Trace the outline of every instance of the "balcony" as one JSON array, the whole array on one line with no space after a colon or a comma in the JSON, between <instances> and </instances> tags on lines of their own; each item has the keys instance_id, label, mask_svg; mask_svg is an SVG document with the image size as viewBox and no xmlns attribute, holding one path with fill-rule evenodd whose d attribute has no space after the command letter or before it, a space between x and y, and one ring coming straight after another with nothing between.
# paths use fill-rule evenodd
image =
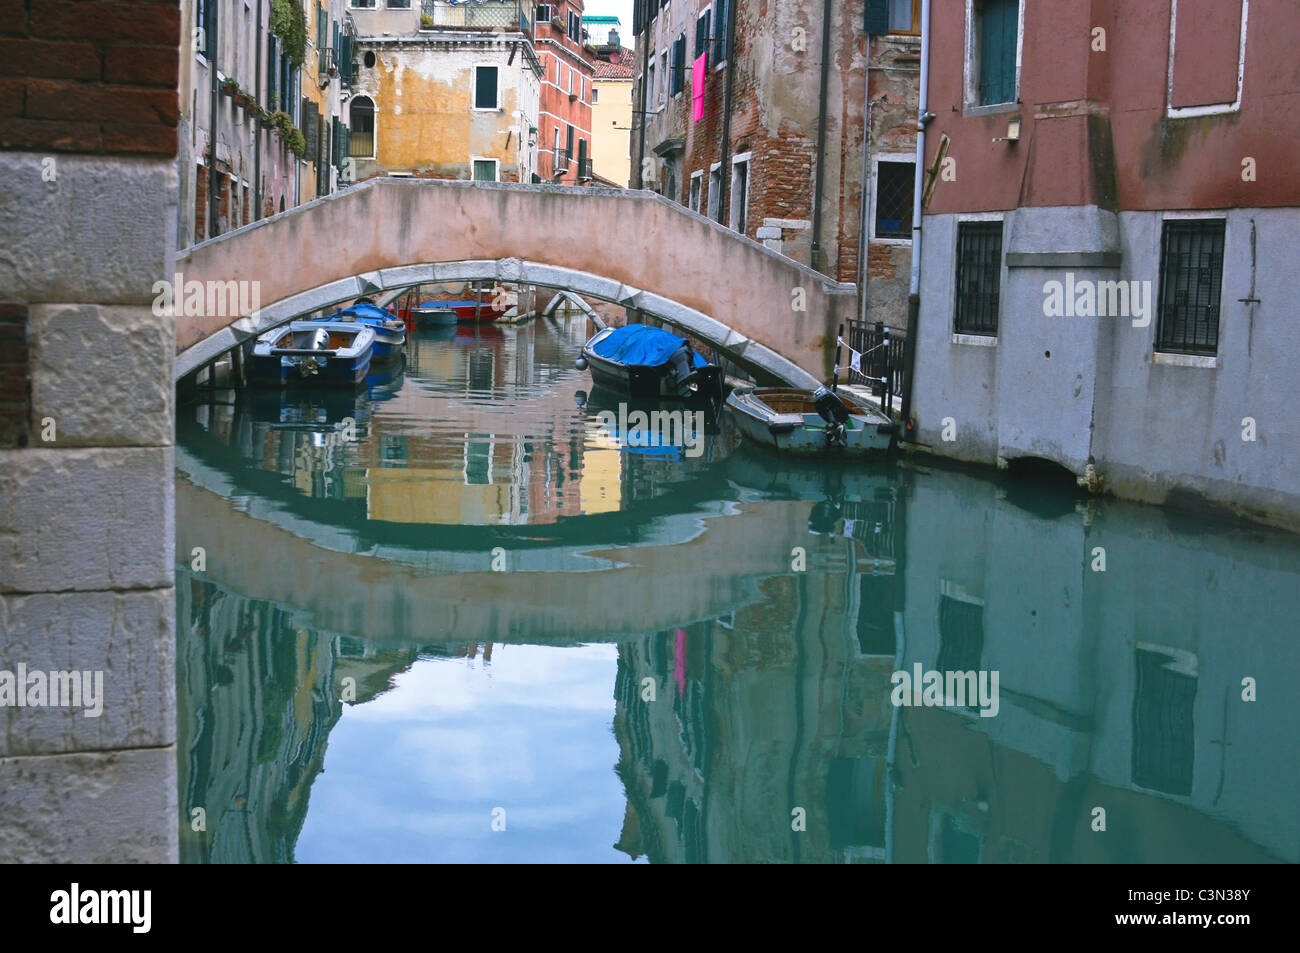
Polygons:
<instances>
[{"instance_id":1,"label":"balcony","mask_svg":"<svg viewBox=\"0 0 1300 953\"><path fill-rule=\"evenodd\" d=\"M469 0L459 3L452 3L447 0L421 0L421 30L465 30L503 32L522 32L531 36L532 28L530 14L535 7L520 0Z\"/></svg>"}]
</instances>

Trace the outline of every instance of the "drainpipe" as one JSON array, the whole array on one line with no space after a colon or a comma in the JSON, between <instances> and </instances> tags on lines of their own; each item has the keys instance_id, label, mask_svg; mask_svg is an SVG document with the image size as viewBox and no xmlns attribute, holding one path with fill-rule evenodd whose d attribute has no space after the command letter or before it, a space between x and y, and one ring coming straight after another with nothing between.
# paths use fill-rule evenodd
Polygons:
<instances>
[{"instance_id":1,"label":"drainpipe","mask_svg":"<svg viewBox=\"0 0 1300 953\"><path fill-rule=\"evenodd\" d=\"M821 257L821 208L824 189L827 111L830 46L830 36L832 13L832 0L823 0L823 20L817 140L818 144L813 210L812 237L810 264L813 269L820 271L819 264Z\"/></svg>"},{"instance_id":2,"label":"drainpipe","mask_svg":"<svg viewBox=\"0 0 1300 953\"><path fill-rule=\"evenodd\" d=\"M921 54L914 191L914 200L907 336L905 344L904 371L906 384L901 405L904 438L911 439L910 431L912 396L915 386L914 376L919 319L922 242L922 202L925 161L925 128L927 124L929 65L931 39L929 26L930 20L931 0L923 0L921 16L922 50Z\"/></svg>"},{"instance_id":3,"label":"drainpipe","mask_svg":"<svg viewBox=\"0 0 1300 953\"><path fill-rule=\"evenodd\" d=\"M729 156L729 133L734 74L737 65L734 58L735 32L738 0L731 0L728 9L728 21L726 29L726 49L727 75L724 93L724 109L722 133L718 217L717 221L721 224L729 180L727 165Z\"/></svg>"},{"instance_id":4,"label":"drainpipe","mask_svg":"<svg viewBox=\"0 0 1300 953\"><path fill-rule=\"evenodd\" d=\"M216 147L219 104L218 61L219 44L217 35L209 35L210 19L202 25L205 49L207 56L210 81L210 104L208 138L208 170L209 184L208 188L209 206L207 216L207 237L219 234L218 216L219 212L219 195L218 176L216 168Z\"/></svg>"},{"instance_id":5,"label":"drainpipe","mask_svg":"<svg viewBox=\"0 0 1300 953\"><path fill-rule=\"evenodd\" d=\"M646 93L648 64L647 59L650 34L650 24L648 20L644 23L644 34L640 41L642 45L641 54L641 64L639 106L639 129L637 158L635 172L635 181L637 190L644 189L643 172L646 118ZM652 0L642 0L647 3Z\"/></svg>"},{"instance_id":6,"label":"drainpipe","mask_svg":"<svg viewBox=\"0 0 1300 953\"><path fill-rule=\"evenodd\" d=\"M867 297L867 284L869 280L868 260L869 254L869 215L871 191L870 176L871 128L872 105L870 84L871 78L871 70L869 65L865 75L863 147L862 152L859 235L859 251L857 273L857 285L859 293L859 320L865 326L868 312ZM869 60L871 36L867 35L868 58Z\"/></svg>"},{"instance_id":7,"label":"drainpipe","mask_svg":"<svg viewBox=\"0 0 1300 953\"><path fill-rule=\"evenodd\" d=\"M261 170L262 126L261 122L254 122L255 137L254 160L254 203L253 222L262 218ZM258 98L263 88L263 55L265 48L265 39L262 34L263 0L258 0L257 13L257 21L256 81L256 90Z\"/></svg>"}]
</instances>

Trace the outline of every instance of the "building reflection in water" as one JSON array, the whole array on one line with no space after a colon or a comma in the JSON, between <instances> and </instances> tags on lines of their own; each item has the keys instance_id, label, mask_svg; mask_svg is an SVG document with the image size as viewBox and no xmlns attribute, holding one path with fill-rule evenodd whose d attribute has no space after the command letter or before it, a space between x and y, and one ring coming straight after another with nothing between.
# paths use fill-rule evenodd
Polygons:
<instances>
[{"instance_id":1,"label":"building reflection in water","mask_svg":"<svg viewBox=\"0 0 1300 953\"><path fill-rule=\"evenodd\" d=\"M331 518L360 527L404 523L573 525L594 528L564 545L576 552L646 545L645 566L683 566L710 581L689 607L673 590L656 594L663 605L683 605L677 622L646 633L644 618L626 618L619 638L612 716L626 805L623 827L607 839L627 856L659 862L1247 862L1300 860L1294 802L1300 759L1289 700L1300 675L1300 650L1288 636L1300 614L1300 553L1291 537L1179 518L1159 510L1019 488L954 472L899 468L779 467L718 434L701 460L635 453L592 423L593 408L574 402L569 352L539 334L524 360L489 337L416 346L400 389L388 399L201 409L179 439L185 452L226 473L240 494L329 502ZM206 808L208 837L181 826L185 860L291 861L330 732L343 714L340 680L355 678L357 705L376 699L422 656L488 660L503 634L488 627L453 642L363 639L347 633L357 603L342 603L327 631L289 595L258 598L184 567L178 574L182 805ZM974 708L894 707L890 674L918 664L926 670L999 672L999 713L986 719ZM690 533L647 533L677 506ZM551 643L609 640L607 634L558 632ZM582 572L550 568L551 587L570 586ZM617 618L622 604L614 588L599 612ZM433 409L454 397L469 406L439 417ZM478 576L467 574L460 598L473 603ZM1242 701L1243 679L1257 680L1258 701ZM473 399L499 389L518 406ZM1105 809L1106 831L1092 830L1095 808ZM1093 571L1097 549L1105 550L1106 571ZM637 584L657 586L651 570Z\"/></svg>"}]
</instances>

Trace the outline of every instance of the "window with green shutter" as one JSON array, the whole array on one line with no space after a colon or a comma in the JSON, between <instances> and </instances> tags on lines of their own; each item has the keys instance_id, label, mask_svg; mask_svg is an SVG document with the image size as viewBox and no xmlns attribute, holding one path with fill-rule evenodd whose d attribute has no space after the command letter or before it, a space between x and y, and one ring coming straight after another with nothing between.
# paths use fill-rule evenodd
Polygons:
<instances>
[{"instance_id":1,"label":"window with green shutter","mask_svg":"<svg viewBox=\"0 0 1300 953\"><path fill-rule=\"evenodd\" d=\"M1014 102L1016 98L1017 42L1020 0L980 0L976 12L977 104L986 105Z\"/></svg>"}]
</instances>

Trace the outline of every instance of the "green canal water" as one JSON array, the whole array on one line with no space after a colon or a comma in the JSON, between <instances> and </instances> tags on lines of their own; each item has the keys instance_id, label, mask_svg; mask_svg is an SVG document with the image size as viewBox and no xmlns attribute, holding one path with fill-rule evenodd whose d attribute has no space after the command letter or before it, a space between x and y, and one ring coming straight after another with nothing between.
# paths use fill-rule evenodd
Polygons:
<instances>
[{"instance_id":1,"label":"green canal water","mask_svg":"<svg viewBox=\"0 0 1300 953\"><path fill-rule=\"evenodd\" d=\"M1300 747L1294 710L1300 674L1300 542L1290 536L978 474L909 464L788 465L740 443L723 420L669 441L638 440L600 413L617 407L574 368L586 322L558 322L514 328L464 327L413 337L405 364L355 395L216 392L179 413L176 484L180 823L182 859L191 862L487 861L666 862L1294 862L1300 859ZM976 672L988 693L962 699L895 685L894 672Z\"/></svg>"}]
</instances>

